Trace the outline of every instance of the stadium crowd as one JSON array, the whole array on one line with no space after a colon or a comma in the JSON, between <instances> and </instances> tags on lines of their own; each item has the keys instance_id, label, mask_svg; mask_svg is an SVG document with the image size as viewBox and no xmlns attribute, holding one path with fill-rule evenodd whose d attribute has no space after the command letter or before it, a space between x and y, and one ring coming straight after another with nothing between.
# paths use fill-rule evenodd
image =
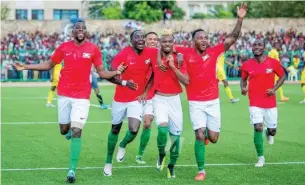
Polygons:
<instances>
[{"instance_id":1,"label":"stadium crowd","mask_svg":"<svg viewBox=\"0 0 305 185\"><path fill-rule=\"evenodd\" d=\"M59 33L45 34L39 31L33 33L29 33L24 31L20 31L17 33L9 33L1 39L1 81L11 79L21 79L25 80L30 79L50 79L50 71L37 72L39 71L23 71L22 74L14 70L12 66L13 62L20 61L27 64L32 64L41 63L47 61L54 50L60 43L71 39L70 36L63 33ZM280 59L283 66L291 72L294 72L299 79L301 71L304 64L305 56L304 48L305 38L302 32L298 34L296 30L290 29L292 30L281 30L277 32L273 31L263 33L249 32L243 33L237 41L226 54L226 62L231 65L227 65L226 71L228 78L235 78L240 77L239 68L241 64L252 56L252 44L256 38L265 38L267 51L271 50L275 42L281 43ZM89 40L99 46L102 52L104 65L108 69L113 58L120 50L128 45L129 41L128 33L107 33L95 32L89 34ZM191 38L190 33L181 32L179 33L175 33L175 41L177 45L190 46L191 44ZM227 32L218 32L216 33L209 33L209 39L213 45L222 42L227 36Z\"/></svg>"}]
</instances>

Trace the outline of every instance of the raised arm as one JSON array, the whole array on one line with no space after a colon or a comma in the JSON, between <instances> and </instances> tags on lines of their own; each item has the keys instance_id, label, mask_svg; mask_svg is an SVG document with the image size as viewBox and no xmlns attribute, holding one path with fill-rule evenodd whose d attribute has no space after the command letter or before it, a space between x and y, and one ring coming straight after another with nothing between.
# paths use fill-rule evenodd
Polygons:
<instances>
[{"instance_id":1,"label":"raised arm","mask_svg":"<svg viewBox=\"0 0 305 185\"><path fill-rule=\"evenodd\" d=\"M238 38L239 37L242 25L243 19L245 16L247 12L247 4L242 2L241 7L237 7L237 10L238 20L234 29L228 38L226 38L224 42L224 46L226 51L235 43Z\"/></svg>"}]
</instances>

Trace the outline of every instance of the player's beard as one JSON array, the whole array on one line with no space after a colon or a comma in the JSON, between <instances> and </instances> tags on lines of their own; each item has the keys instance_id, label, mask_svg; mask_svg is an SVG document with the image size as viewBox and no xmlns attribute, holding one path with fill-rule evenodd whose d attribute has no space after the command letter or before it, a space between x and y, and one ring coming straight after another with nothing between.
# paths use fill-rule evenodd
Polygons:
<instances>
[{"instance_id":1,"label":"player's beard","mask_svg":"<svg viewBox=\"0 0 305 185\"><path fill-rule=\"evenodd\" d=\"M75 38L79 44L80 43L82 42L86 39L85 38L84 36L82 39L80 39L76 36Z\"/></svg>"}]
</instances>

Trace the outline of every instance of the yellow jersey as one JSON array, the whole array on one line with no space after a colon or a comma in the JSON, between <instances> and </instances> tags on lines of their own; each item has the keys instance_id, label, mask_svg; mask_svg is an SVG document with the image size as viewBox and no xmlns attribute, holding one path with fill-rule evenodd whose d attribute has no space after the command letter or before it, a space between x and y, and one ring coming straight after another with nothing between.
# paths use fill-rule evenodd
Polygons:
<instances>
[{"instance_id":1,"label":"yellow jersey","mask_svg":"<svg viewBox=\"0 0 305 185\"><path fill-rule=\"evenodd\" d=\"M293 61L293 65L295 69L298 69L298 67L300 63L300 58L295 58L294 56Z\"/></svg>"},{"instance_id":2,"label":"yellow jersey","mask_svg":"<svg viewBox=\"0 0 305 185\"><path fill-rule=\"evenodd\" d=\"M57 72L61 70L62 69L62 65L60 64L56 64L54 67L54 74L56 70L56 72Z\"/></svg>"},{"instance_id":3,"label":"yellow jersey","mask_svg":"<svg viewBox=\"0 0 305 185\"><path fill-rule=\"evenodd\" d=\"M269 57L277 60L280 61L279 54L279 53L274 47L273 49L269 51L268 55Z\"/></svg>"},{"instance_id":4,"label":"yellow jersey","mask_svg":"<svg viewBox=\"0 0 305 185\"><path fill-rule=\"evenodd\" d=\"M224 69L225 57L225 56L223 53L218 59L217 64L217 68L221 70L222 69Z\"/></svg>"}]
</instances>

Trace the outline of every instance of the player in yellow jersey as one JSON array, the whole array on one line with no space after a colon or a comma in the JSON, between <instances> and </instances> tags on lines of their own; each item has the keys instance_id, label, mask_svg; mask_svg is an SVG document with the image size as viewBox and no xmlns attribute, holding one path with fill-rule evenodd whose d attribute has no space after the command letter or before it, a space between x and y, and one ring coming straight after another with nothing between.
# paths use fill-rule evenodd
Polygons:
<instances>
[{"instance_id":1,"label":"player in yellow jersey","mask_svg":"<svg viewBox=\"0 0 305 185\"><path fill-rule=\"evenodd\" d=\"M301 75L301 86L305 96L305 64L303 67L303 69ZM304 98L300 103L301 104L305 104L305 97Z\"/></svg>"},{"instance_id":2,"label":"player in yellow jersey","mask_svg":"<svg viewBox=\"0 0 305 185\"><path fill-rule=\"evenodd\" d=\"M225 89L225 91L227 95L231 102L231 103L235 103L239 101L239 99L233 97L232 92L226 79L226 76L224 68L225 59L225 55L223 54L218 58L217 65L217 76L218 80L223 82Z\"/></svg>"},{"instance_id":3,"label":"player in yellow jersey","mask_svg":"<svg viewBox=\"0 0 305 185\"><path fill-rule=\"evenodd\" d=\"M277 51L279 51L281 46L280 47L280 43L276 42L275 44L274 42L274 46L273 49L269 51L268 56L271 58L278 60L280 62L279 52ZM278 88L278 93L279 91L280 98L282 102L286 102L290 99L289 98L284 96L284 94L283 87L279 87L281 88ZM275 79L275 84L279 79L279 78L276 74Z\"/></svg>"},{"instance_id":4,"label":"player in yellow jersey","mask_svg":"<svg viewBox=\"0 0 305 185\"><path fill-rule=\"evenodd\" d=\"M60 64L56 64L58 65L55 65L51 72L52 76L51 74L51 87L48 93L48 95L46 107L55 107L54 103L53 105L52 102L55 92L56 88L58 84L60 74L61 68L62 70L62 65Z\"/></svg>"}]
</instances>

